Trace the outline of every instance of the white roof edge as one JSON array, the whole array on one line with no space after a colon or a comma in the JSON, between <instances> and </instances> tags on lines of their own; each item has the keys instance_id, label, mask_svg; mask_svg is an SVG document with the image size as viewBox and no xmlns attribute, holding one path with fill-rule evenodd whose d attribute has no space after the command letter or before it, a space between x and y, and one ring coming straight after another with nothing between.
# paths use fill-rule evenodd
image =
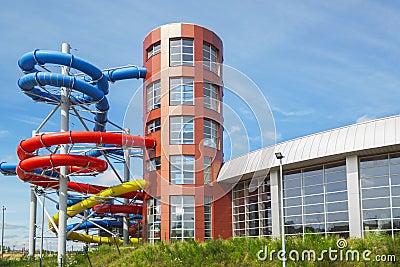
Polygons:
<instances>
[{"instance_id":1,"label":"white roof edge","mask_svg":"<svg viewBox=\"0 0 400 267\"><path fill-rule=\"evenodd\" d=\"M288 155L290 150L292 146L287 149L286 144L298 142L300 140L310 138L332 132L339 132L344 129L356 128L361 125L374 124L373 130L375 130L375 124L380 121L393 121L394 125L392 126L396 127L395 123L395 119L400 118L400 114L392 116L365 121L328 130L296 138L279 143L255 150L239 156L228 161L224 163L217 178L217 181L224 181L229 180L233 177L244 175L243 170L236 169L231 167L229 171L225 169L230 165L236 166L235 161L238 163L239 160L245 156L250 156L250 161L255 157L251 157L252 154L256 155L260 150L273 149L275 150L278 147L283 147L283 151L279 152L287 152L286 155ZM293 163L305 160L333 155L346 153L346 148L342 151L335 151L328 153L320 153L320 151L317 151L318 156L316 156L309 158L303 157L292 159L289 163ZM385 140L374 140L374 144L376 143L382 146L393 145L392 143L385 143ZM269 168L276 167L278 162L272 159ZM319 142L318 144L312 144L311 149L318 149L314 146L319 146ZM364 146L361 150L369 148L373 148L375 146ZM385 131L388 126L386 123L383 131ZM355 149L353 148L354 152L360 150L359 148ZM346 140L351 137L346 136ZM351 148L347 148L347 152ZM346 142L345 141L343 145L344 147ZM396 126L400 128L400 125ZM258 158L253 160L259 160ZM247 166L249 163L247 161ZM382 135L385 137L385 134Z\"/></svg>"}]
</instances>

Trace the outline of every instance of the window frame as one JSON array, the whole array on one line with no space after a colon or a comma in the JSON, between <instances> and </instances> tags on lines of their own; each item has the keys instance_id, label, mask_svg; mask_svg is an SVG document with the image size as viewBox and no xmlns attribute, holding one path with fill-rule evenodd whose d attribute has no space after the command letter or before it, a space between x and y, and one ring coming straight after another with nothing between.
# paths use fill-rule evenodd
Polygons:
<instances>
[{"instance_id":1,"label":"window frame","mask_svg":"<svg viewBox=\"0 0 400 267\"><path fill-rule=\"evenodd\" d=\"M161 128L161 118L157 118L148 122L146 126L147 126L147 134L149 134L160 130Z\"/></svg>"},{"instance_id":2,"label":"window frame","mask_svg":"<svg viewBox=\"0 0 400 267\"><path fill-rule=\"evenodd\" d=\"M192 77L180 76L182 77L170 77L169 84L169 105L171 106L182 105L194 105L194 78Z\"/></svg>"},{"instance_id":3,"label":"window frame","mask_svg":"<svg viewBox=\"0 0 400 267\"><path fill-rule=\"evenodd\" d=\"M149 112L155 109L157 109L161 107L161 82L160 80L156 80L148 85L146 88L146 92L147 102L146 100L147 108L147 112Z\"/></svg>"},{"instance_id":4,"label":"window frame","mask_svg":"<svg viewBox=\"0 0 400 267\"><path fill-rule=\"evenodd\" d=\"M170 183L173 184L179 184L177 185L186 184L195 184L195 156L193 155L170 155L169 159L170 161L170 167L169 171L170 177Z\"/></svg>"},{"instance_id":5,"label":"window frame","mask_svg":"<svg viewBox=\"0 0 400 267\"><path fill-rule=\"evenodd\" d=\"M203 106L206 108L219 112L219 86L207 81L203 81Z\"/></svg>"},{"instance_id":6,"label":"window frame","mask_svg":"<svg viewBox=\"0 0 400 267\"><path fill-rule=\"evenodd\" d=\"M193 239L195 238L195 231L196 227L195 222L195 195L171 195L170 198L170 239L173 243L173 241ZM173 236L174 229L177 233L181 232L180 237L179 235ZM192 236L185 236L185 232L192 233ZM187 228L185 226L192 223L193 227ZM173 228L173 224L182 227ZM178 202L180 203L177 205L171 203ZM190 199L191 204L184 200L189 200ZM191 219L189 219L192 214Z\"/></svg>"},{"instance_id":7,"label":"window frame","mask_svg":"<svg viewBox=\"0 0 400 267\"><path fill-rule=\"evenodd\" d=\"M204 146L210 147L212 148L219 149L219 123L211 119L205 118L204 117L203 126L203 131L204 129L203 136L203 142ZM209 130L210 133L206 133L206 129L210 129ZM210 125L205 125L208 124Z\"/></svg>"},{"instance_id":8,"label":"window frame","mask_svg":"<svg viewBox=\"0 0 400 267\"><path fill-rule=\"evenodd\" d=\"M194 143L195 135L194 137L195 121L194 116L170 116L169 119L169 142L171 145L194 144ZM177 134L177 138L172 138L174 137L174 133ZM191 134L191 138L184 137L186 136L190 136ZM186 130L185 127L190 127ZM179 129L180 130L175 130L175 129Z\"/></svg>"},{"instance_id":9,"label":"window frame","mask_svg":"<svg viewBox=\"0 0 400 267\"><path fill-rule=\"evenodd\" d=\"M156 55L157 54L161 53L161 41L157 41L159 42L156 42L151 45L150 45L148 49L146 49L147 55L147 60Z\"/></svg>"},{"instance_id":10,"label":"window frame","mask_svg":"<svg viewBox=\"0 0 400 267\"><path fill-rule=\"evenodd\" d=\"M218 62L218 54L219 52L217 48L211 44L206 42L203 42L203 68L207 70L217 74L219 73ZM207 55L208 52L208 57Z\"/></svg>"},{"instance_id":11,"label":"window frame","mask_svg":"<svg viewBox=\"0 0 400 267\"><path fill-rule=\"evenodd\" d=\"M194 39L190 38L171 38L169 41L169 65L170 67L181 66L193 66L194 64ZM178 56L180 60L172 60L173 56ZM183 58L187 57L190 57L191 55L191 60L187 60ZM174 48L180 51L173 52ZM180 41L177 44L176 41ZM191 44L187 43L191 41ZM187 51L191 49L191 52Z\"/></svg>"},{"instance_id":12,"label":"window frame","mask_svg":"<svg viewBox=\"0 0 400 267\"><path fill-rule=\"evenodd\" d=\"M147 161L147 171L150 172L154 171L161 170L161 157L159 156L160 157L155 157L148 160Z\"/></svg>"}]
</instances>

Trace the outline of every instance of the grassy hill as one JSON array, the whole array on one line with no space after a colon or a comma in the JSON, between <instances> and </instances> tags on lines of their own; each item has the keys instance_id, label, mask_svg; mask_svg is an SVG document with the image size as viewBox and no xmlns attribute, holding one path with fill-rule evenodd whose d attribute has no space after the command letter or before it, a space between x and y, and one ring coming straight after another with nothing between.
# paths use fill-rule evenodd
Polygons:
<instances>
[{"instance_id":1,"label":"grassy hill","mask_svg":"<svg viewBox=\"0 0 400 267\"><path fill-rule=\"evenodd\" d=\"M169 244L163 243L158 243L154 245L146 244L129 247L102 246L88 253L92 266L111 267L118 266L281 266L281 262L278 258L277 252L281 247L280 240L276 240L264 238L236 238L225 241L214 240L201 243L193 241L189 242L177 242ZM371 235L363 239L350 239L337 243L338 237L330 237L326 238L315 235L309 235L305 237L293 237L287 238L286 249L289 254L288 266L400 266L400 237L393 238L381 235ZM73 254L69 254L66 266L90 266L87 255L81 252ZM55 258L50 261L44 262L43 266L55 266ZM25 261L23 265L2 265L5 266L38 266L37 262L28 265ZM268 250L265 260L258 260L257 253L263 259L265 250ZM394 258L389 255L393 255L399 261L393 263ZM379 256L379 260L386 260L378 262L376 256ZM331 252L331 259L329 255L329 248ZM363 260L363 253L366 258ZM357 260L357 253L360 259Z\"/></svg>"}]
</instances>

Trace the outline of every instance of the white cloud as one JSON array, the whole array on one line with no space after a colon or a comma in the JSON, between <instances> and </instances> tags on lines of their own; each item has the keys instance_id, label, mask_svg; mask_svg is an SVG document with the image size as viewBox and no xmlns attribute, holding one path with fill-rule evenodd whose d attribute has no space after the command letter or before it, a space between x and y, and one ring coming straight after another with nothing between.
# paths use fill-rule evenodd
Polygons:
<instances>
[{"instance_id":1,"label":"white cloud","mask_svg":"<svg viewBox=\"0 0 400 267\"><path fill-rule=\"evenodd\" d=\"M5 137L10 135L10 131L8 130L0 130L0 138Z\"/></svg>"},{"instance_id":2,"label":"white cloud","mask_svg":"<svg viewBox=\"0 0 400 267\"><path fill-rule=\"evenodd\" d=\"M232 125L229 130L229 134L233 134L242 130L242 128L238 125Z\"/></svg>"},{"instance_id":3,"label":"white cloud","mask_svg":"<svg viewBox=\"0 0 400 267\"><path fill-rule=\"evenodd\" d=\"M311 114L314 112L312 109L308 109L308 108L300 110L292 111L285 110L281 108L274 106L272 108L273 112L274 111L282 114L286 116L303 116Z\"/></svg>"},{"instance_id":4,"label":"white cloud","mask_svg":"<svg viewBox=\"0 0 400 267\"><path fill-rule=\"evenodd\" d=\"M105 171L105 172L98 175L97 176L94 183L101 185L105 185L109 186L114 185L120 183L118 178L112 169Z\"/></svg>"},{"instance_id":5,"label":"white cloud","mask_svg":"<svg viewBox=\"0 0 400 267\"><path fill-rule=\"evenodd\" d=\"M356 123L366 122L367 121L375 119L375 117L373 117L366 115L364 115L362 116L358 118L357 117Z\"/></svg>"}]
</instances>

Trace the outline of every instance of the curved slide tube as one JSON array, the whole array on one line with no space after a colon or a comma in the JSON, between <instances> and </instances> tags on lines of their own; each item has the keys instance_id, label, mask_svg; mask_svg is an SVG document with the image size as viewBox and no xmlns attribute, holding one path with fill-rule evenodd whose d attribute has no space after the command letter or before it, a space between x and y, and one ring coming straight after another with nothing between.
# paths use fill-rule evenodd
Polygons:
<instances>
[{"instance_id":1,"label":"curved slide tube","mask_svg":"<svg viewBox=\"0 0 400 267\"><path fill-rule=\"evenodd\" d=\"M135 181L127 182L119 185L108 188L95 195L88 198L74 205L67 208L67 216L70 218L84 211L84 210L92 208L97 205L107 201L112 197L117 197L123 194L141 189L145 186L145 180L137 180ZM68 235L68 239L80 241L88 243L111 244L116 244L114 243L122 244L123 240L118 238L97 236L90 235L73 232ZM59 213L57 213L52 218L55 225L58 225ZM49 219L49 227L51 231L55 232L55 229L51 221ZM140 240L137 238L130 238L130 243L136 243Z\"/></svg>"},{"instance_id":2,"label":"curved slide tube","mask_svg":"<svg viewBox=\"0 0 400 267\"><path fill-rule=\"evenodd\" d=\"M107 98L109 82L134 78L146 78L146 68L131 66L102 72L95 66L73 55L56 51L36 50L22 56L18 62L19 67L26 74L18 80L18 84L24 93L34 100L54 104L58 103L61 98L60 92L51 92L43 86L65 87L75 91L69 96L71 104L90 104L95 103L95 123L94 132L70 132L47 134L40 135L21 142L17 149L17 154L20 161L18 166L0 163L0 172L10 175L14 174L14 170L21 180L46 188L58 189L59 183L59 170L60 166L66 166L68 174L95 174L105 171L108 166L106 162L97 158L101 154L99 150L107 149L101 146L114 145L124 147L150 148L155 146L155 141L151 139L122 134L105 133L109 106ZM95 194L67 208L68 217L72 217L89 208L108 201L113 197L119 197L143 199L143 192L136 191L144 186L144 181L134 181L111 187L107 187L73 182L68 182L68 189L77 192L87 194ZM96 143L96 148L85 155L61 154L55 154L38 156L34 153L40 148L63 144L75 144L78 143ZM35 68L46 64L54 64L68 67L80 71L85 75L73 76L56 73L42 72ZM105 243L122 243L122 240L113 238L91 236L72 232L67 238L84 242ZM49 228L54 231L58 222L58 213L53 218L55 225ZM131 243L137 242L137 239L131 239Z\"/></svg>"},{"instance_id":3,"label":"curved slide tube","mask_svg":"<svg viewBox=\"0 0 400 267\"><path fill-rule=\"evenodd\" d=\"M142 204L136 204L120 205L106 204L102 206L99 205L92 208L98 213L96 214L111 213L118 213L137 214L141 214L142 212Z\"/></svg>"},{"instance_id":4,"label":"curved slide tube","mask_svg":"<svg viewBox=\"0 0 400 267\"><path fill-rule=\"evenodd\" d=\"M23 92L36 101L51 102L59 102L60 98L60 94L53 94L35 87L49 85L57 87L66 87L83 93L84 95L78 98L71 99L78 104L93 102L97 102L96 107L97 111L95 117L96 124L93 131L105 131L105 125L107 121L107 114L109 107L106 96L108 93L108 81L114 82L120 80L136 78L137 79L146 77L146 69L141 67L134 66L103 72L95 66L74 55L62 53L57 51L41 50L35 50L24 55L19 59L18 64L22 71L27 74L22 77L18 80L18 84ZM89 81L71 76L56 73L40 72L34 66L40 65L51 64L56 64L73 68L82 72L91 77ZM90 84L89 82L95 83L95 85Z\"/></svg>"},{"instance_id":5,"label":"curved slide tube","mask_svg":"<svg viewBox=\"0 0 400 267\"><path fill-rule=\"evenodd\" d=\"M105 161L97 158L84 155L58 154L54 154L42 156L36 156L34 152L40 148L63 144L94 143L99 145L108 144L113 144L119 146L130 147L151 148L155 146L155 139L147 138L118 133L96 132L63 132L59 133L44 134L22 141L17 148L17 154L20 160L18 165L16 171L20 179L44 187L54 187L58 186L58 180L33 173L32 171L37 169L48 170L52 170L61 166L68 166L68 171L73 172L85 171L83 173L102 172L106 170L108 166ZM146 183L143 181L134 181L104 189L95 195L83 200L78 203L68 207L67 212L68 217L72 217L87 209L91 208L98 204L108 201L110 197L121 197L129 193L135 192L140 189ZM114 238L91 236L73 232L67 238L84 242L105 243L120 243L124 241ZM68 182L68 186L74 186L78 187L82 184ZM100 190L98 186L87 187L88 190ZM53 218L54 222L58 225L58 212ZM138 242L138 239L131 239L132 243ZM56 230L50 223L52 231Z\"/></svg>"},{"instance_id":6,"label":"curved slide tube","mask_svg":"<svg viewBox=\"0 0 400 267\"><path fill-rule=\"evenodd\" d=\"M94 157L79 155L57 155L35 156L34 153L37 149L62 144L90 143L103 144L112 144L129 147L151 148L155 146L155 140L150 138L146 138L124 134L101 132L64 132L58 133L44 134L22 141L17 148L17 154L20 161L16 169L16 171L20 179L42 187L53 187L58 185L58 180L51 179L47 177L39 176L31 172L39 168L49 168L63 166L73 166L79 168L69 168L69 172L78 172L82 171L89 172L102 172L106 170L108 166L106 162Z\"/></svg>"}]
</instances>

